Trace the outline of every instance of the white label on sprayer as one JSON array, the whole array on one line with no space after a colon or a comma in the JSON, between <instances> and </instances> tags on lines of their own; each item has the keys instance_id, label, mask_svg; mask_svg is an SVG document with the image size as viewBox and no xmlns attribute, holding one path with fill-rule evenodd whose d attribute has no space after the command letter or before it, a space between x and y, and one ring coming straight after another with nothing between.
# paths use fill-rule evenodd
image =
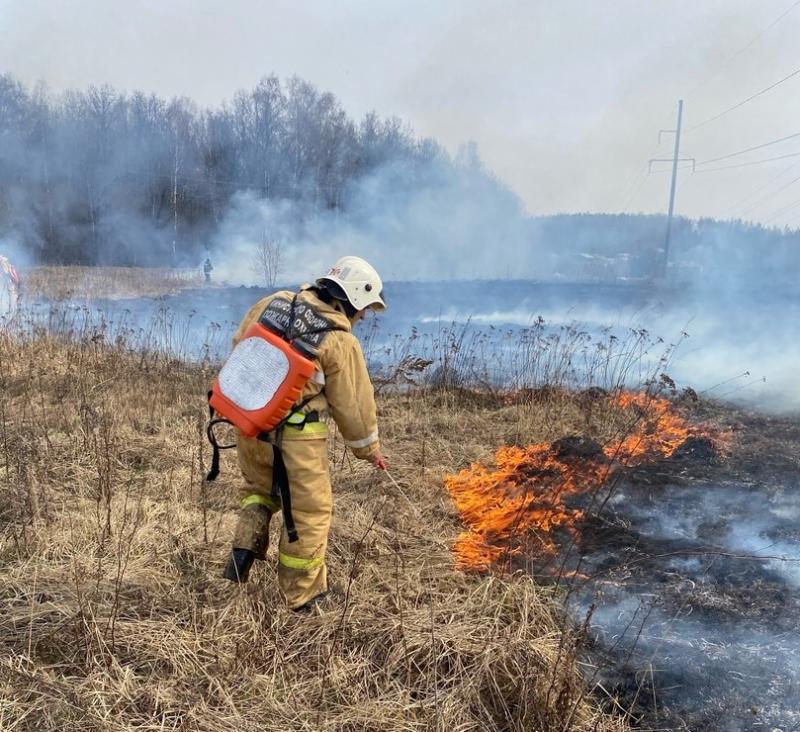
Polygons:
<instances>
[{"instance_id":1,"label":"white label on sprayer","mask_svg":"<svg viewBox=\"0 0 800 732\"><path fill-rule=\"evenodd\" d=\"M243 410L255 410L263 408L271 400L289 373L289 362L287 356L280 350L262 338L251 337L243 340L235 347L219 374L219 384L222 394Z\"/></svg>"}]
</instances>

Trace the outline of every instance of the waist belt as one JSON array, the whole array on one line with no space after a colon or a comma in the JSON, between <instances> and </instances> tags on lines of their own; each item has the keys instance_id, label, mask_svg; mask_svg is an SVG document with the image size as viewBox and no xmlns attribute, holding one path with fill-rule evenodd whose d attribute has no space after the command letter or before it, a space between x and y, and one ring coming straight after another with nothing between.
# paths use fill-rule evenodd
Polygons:
<instances>
[{"instance_id":1,"label":"waist belt","mask_svg":"<svg viewBox=\"0 0 800 732\"><path fill-rule=\"evenodd\" d=\"M294 411L285 419L285 424L301 430L306 424L317 423L321 421L320 415L318 411L313 411L306 414L298 411Z\"/></svg>"}]
</instances>

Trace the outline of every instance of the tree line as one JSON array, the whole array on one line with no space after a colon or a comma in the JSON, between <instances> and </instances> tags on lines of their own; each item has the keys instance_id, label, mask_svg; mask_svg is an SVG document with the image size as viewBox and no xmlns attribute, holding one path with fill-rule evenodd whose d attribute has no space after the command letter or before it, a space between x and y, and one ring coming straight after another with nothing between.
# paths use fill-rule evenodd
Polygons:
<instances>
[{"instance_id":1,"label":"tree line","mask_svg":"<svg viewBox=\"0 0 800 732\"><path fill-rule=\"evenodd\" d=\"M695 282L706 287L745 284L755 287L773 284L786 286L794 283L800 268L800 230L788 228L780 229L738 219L720 220L705 217L697 219L675 217L672 228L668 276L674 282ZM531 218L529 222L528 237L556 254L552 267L567 279L609 280L622 278L643 279L659 273L665 240L666 216L662 214L617 214L575 213Z\"/></svg>"},{"instance_id":2,"label":"tree line","mask_svg":"<svg viewBox=\"0 0 800 732\"><path fill-rule=\"evenodd\" d=\"M406 180L418 173L427 175L431 166L450 168L453 162L434 140L417 138L401 120L370 113L357 123L346 114L337 98L296 77L282 83L276 76L265 77L251 90L238 92L217 109L203 109L187 98L165 99L138 91L127 95L107 85L53 95L42 83L30 90L9 75L0 75L0 236L14 234L37 261L54 263L175 264L197 259L236 192L247 190L266 200L301 201L313 210L345 210L349 184L390 162L403 166Z\"/></svg>"}]
</instances>

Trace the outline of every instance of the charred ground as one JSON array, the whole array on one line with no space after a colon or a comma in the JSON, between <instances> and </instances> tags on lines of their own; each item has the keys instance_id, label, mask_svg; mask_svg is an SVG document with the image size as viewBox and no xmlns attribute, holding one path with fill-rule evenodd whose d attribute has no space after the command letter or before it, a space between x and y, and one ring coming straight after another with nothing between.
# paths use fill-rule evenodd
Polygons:
<instances>
[{"instance_id":1,"label":"charred ground","mask_svg":"<svg viewBox=\"0 0 800 732\"><path fill-rule=\"evenodd\" d=\"M800 503L797 498L800 461L800 419L789 417L774 417L702 400L685 407L695 418L724 426L733 437L723 455L707 440L691 439L671 456L624 470L612 481L604 511L587 515L575 546L567 545L584 577L574 581L570 591L576 612L587 612L594 603L593 623L598 631L591 651L606 662L598 674L605 688L615 690L624 707L634 709L642 727L707 730L794 729L798 723L800 671L800 550Z\"/></svg>"}]
</instances>

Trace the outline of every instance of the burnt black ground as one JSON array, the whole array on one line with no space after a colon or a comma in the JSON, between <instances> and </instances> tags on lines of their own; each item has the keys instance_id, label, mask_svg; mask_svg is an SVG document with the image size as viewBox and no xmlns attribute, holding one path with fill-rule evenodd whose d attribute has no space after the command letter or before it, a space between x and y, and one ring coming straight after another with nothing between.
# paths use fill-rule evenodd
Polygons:
<instances>
[{"instance_id":1,"label":"burnt black ground","mask_svg":"<svg viewBox=\"0 0 800 732\"><path fill-rule=\"evenodd\" d=\"M594 603L587 659L600 670L588 674L633 714L640 728L706 730L800 730L800 418L776 418L707 402L693 406L695 418L711 419L734 432L730 455L718 457L700 441L668 458L620 474L601 513L592 512L581 527L576 544L563 547L570 557L568 566L590 577L573 581L568 601L571 614L580 620ZM588 497L575 501L587 505Z\"/></svg>"}]
</instances>

